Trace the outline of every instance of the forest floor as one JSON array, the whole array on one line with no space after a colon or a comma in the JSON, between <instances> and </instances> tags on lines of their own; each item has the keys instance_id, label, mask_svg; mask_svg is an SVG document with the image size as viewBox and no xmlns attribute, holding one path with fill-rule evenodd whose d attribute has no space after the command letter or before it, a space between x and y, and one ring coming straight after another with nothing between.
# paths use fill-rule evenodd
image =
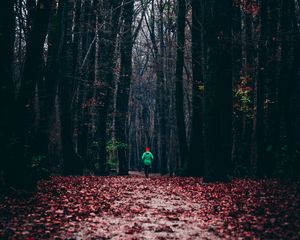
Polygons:
<instances>
[{"instance_id":1,"label":"forest floor","mask_svg":"<svg viewBox=\"0 0 300 240\"><path fill-rule=\"evenodd\" d=\"M47 181L40 181L37 192L30 196L24 197L6 197L0 204L0 239L139 239L300 239L300 187L299 182L288 183L275 180L256 180L242 179L234 180L230 183L203 184L200 178L162 177L153 175L146 179L140 173L124 177L115 176L111 177L62 177L56 176Z\"/></svg>"}]
</instances>

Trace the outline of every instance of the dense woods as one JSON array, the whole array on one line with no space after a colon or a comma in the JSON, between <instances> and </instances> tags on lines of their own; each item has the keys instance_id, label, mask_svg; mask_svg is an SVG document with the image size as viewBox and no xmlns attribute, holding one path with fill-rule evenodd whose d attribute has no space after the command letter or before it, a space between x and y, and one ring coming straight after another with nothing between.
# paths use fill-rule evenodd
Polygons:
<instances>
[{"instance_id":1,"label":"dense woods","mask_svg":"<svg viewBox=\"0 0 300 240\"><path fill-rule=\"evenodd\" d=\"M298 177L300 169L300 2L295 0L177 0L9 0L1 2L0 15L0 156L1 190L5 187L28 188L34 187L37 181L50 175L107 175L112 174L127 175L129 170L140 170L142 166L141 157L145 147L149 146L154 155L153 171L165 175L202 176L205 182L226 181L234 177Z\"/></svg>"}]
</instances>

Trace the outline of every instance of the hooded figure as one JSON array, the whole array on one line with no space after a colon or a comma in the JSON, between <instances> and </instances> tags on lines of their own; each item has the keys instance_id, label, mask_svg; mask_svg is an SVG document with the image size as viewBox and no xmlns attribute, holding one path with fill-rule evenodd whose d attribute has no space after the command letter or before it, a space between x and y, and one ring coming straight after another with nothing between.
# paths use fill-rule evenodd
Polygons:
<instances>
[{"instance_id":1,"label":"hooded figure","mask_svg":"<svg viewBox=\"0 0 300 240\"><path fill-rule=\"evenodd\" d=\"M142 161L144 165L145 176L148 177L149 173L149 170L152 164L154 159L153 155L150 151L150 148L148 147L146 147L146 151L143 153L142 157Z\"/></svg>"}]
</instances>

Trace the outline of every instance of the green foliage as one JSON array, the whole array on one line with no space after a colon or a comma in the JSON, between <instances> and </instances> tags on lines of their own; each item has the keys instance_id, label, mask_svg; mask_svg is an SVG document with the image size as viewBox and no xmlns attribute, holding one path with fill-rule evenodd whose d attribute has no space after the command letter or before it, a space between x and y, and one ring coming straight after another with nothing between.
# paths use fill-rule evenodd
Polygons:
<instances>
[{"instance_id":1,"label":"green foliage","mask_svg":"<svg viewBox=\"0 0 300 240\"><path fill-rule=\"evenodd\" d=\"M120 141L115 140L111 140L107 143L106 148L108 153L107 170L114 170L118 169L118 155L117 151L121 149L127 149L128 147L128 145L127 144Z\"/></svg>"},{"instance_id":2,"label":"green foliage","mask_svg":"<svg viewBox=\"0 0 300 240\"><path fill-rule=\"evenodd\" d=\"M118 159L116 158L109 158L107 163L107 167L108 169L106 170L114 170L118 169Z\"/></svg>"},{"instance_id":3,"label":"green foliage","mask_svg":"<svg viewBox=\"0 0 300 240\"><path fill-rule=\"evenodd\" d=\"M127 149L128 145L122 142L114 140L111 140L107 142L106 148L108 155L106 156L108 156L105 169L106 170L108 171L113 169L114 170L118 169L118 160L117 151L120 149ZM100 171L99 158L99 150L100 146L99 142L95 141L88 147L87 157L88 169L92 169L96 172Z\"/></svg>"},{"instance_id":4,"label":"green foliage","mask_svg":"<svg viewBox=\"0 0 300 240\"><path fill-rule=\"evenodd\" d=\"M240 82L234 92L235 101L234 102L234 106L237 110L246 114L246 116L251 117L252 117L252 100L253 88L249 86L251 81L252 81L252 78L248 76L243 76L240 78Z\"/></svg>"},{"instance_id":5,"label":"green foliage","mask_svg":"<svg viewBox=\"0 0 300 240\"><path fill-rule=\"evenodd\" d=\"M201 95L204 95L205 88L204 83L200 83L202 84L199 84L198 89L200 91Z\"/></svg>"},{"instance_id":6,"label":"green foliage","mask_svg":"<svg viewBox=\"0 0 300 240\"><path fill-rule=\"evenodd\" d=\"M127 147L127 144L116 140L111 140L107 143L106 148L108 152L110 152L117 151L115 150L122 149L127 149L128 145Z\"/></svg>"}]
</instances>

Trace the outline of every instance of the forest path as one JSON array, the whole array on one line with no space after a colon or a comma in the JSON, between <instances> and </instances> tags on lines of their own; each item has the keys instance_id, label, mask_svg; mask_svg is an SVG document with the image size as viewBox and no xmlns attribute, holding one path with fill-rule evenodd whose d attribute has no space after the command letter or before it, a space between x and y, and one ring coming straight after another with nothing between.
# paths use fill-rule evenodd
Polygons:
<instances>
[{"instance_id":1,"label":"forest path","mask_svg":"<svg viewBox=\"0 0 300 240\"><path fill-rule=\"evenodd\" d=\"M137 173L133 176L123 177L53 177L50 181L40 182L39 189L34 198L21 201L9 198L9 208L6 213L7 217L6 230L2 232L2 236L32 239L133 239L218 239L213 233L208 231L203 219L199 219L198 213L204 206L201 202L197 203L189 198L181 194L178 188L166 177L156 177L144 178ZM0 239L1 237L1 222L0 224ZM2 209L0 204L0 214Z\"/></svg>"},{"instance_id":2,"label":"forest path","mask_svg":"<svg viewBox=\"0 0 300 240\"><path fill-rule=\"evenodd\" d=\"M162 177L154 175L147 179L140 173L134 174L130 176L122 176L99 177L94 176L70 177L53 176L49 181L41 181L35 194L31 196L15 198L7 197L0 203L0 239L121 239L238 239L300 239L300 181L292 182L273 180L236 179L229 183L203 184L201 178L181 177Z\"/></svg>"},{"instance_id":3,"label":"forest path","mask_svg":"<svg viewBox=\"0 0 300 240\"><path fill-rule=\"evenodd\" d=\"M82 222L76 235L81 239L90 234L103 237L109 239L200 239L217 239L214 235L208 232L202 225L197 215L203 206L188 199L178 193L172 184L166 179L153 177L145 178L137 172L133 172L134 177L122 178L115 178L112 182L108 182L111 186L106 195L110 202L110 210L101 216L95 216L90 220L97 223L91 225L91 221ZM97 230L90 232L91 228Z\"/></svg>"}]
</instances>

